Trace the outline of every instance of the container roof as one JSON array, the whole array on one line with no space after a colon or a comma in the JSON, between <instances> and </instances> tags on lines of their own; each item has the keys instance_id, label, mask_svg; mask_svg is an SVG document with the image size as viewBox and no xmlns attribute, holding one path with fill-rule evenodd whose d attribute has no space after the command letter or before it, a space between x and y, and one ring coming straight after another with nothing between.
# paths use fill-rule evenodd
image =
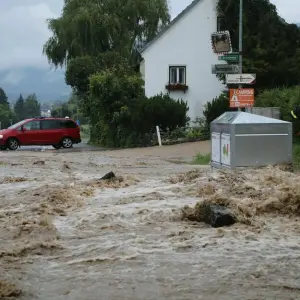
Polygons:
<instances>
[{"instance_id":1,"label":"container roof","mask_svg":"<svg viewBox=\"0 0 300 300\"><path fill-rule=\"evenodd\" d=\"M258 115L244 112L226 112L223 114L212 122L212 123L231 124L286 124L291 122L288 122L276 119Z\"/></svg>"}]
</instances>

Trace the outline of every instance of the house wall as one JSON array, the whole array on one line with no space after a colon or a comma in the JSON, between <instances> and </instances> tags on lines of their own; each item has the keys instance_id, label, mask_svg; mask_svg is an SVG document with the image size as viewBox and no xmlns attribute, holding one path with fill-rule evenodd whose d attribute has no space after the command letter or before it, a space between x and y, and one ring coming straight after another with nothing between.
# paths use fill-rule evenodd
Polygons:
<instances>
[{"instance_id":1,"label":"house wall","mask_svg":"<svg viewBox=\"0 0 300 300\"><path fill-rule=\"evenodd\" d=\"M189 88L185 93L182 91L171 91L170 96L175 99L182 99L188 103L189 109L189 115L192 120L203 115L204 105L220 94L224 87L215 75L211 74L211 65L219 63L218 58L213 52L210 39L211 33L217 30L216 0L204 0L199 2L196 6L183 16L142 53L144 60L144 64L142 68L145 80L145 90L146 96L150 97L162 92L164 93L168 92L165 87L169 79L169 66L186 65L186 81Z\"/></svg>"}]
</instances>

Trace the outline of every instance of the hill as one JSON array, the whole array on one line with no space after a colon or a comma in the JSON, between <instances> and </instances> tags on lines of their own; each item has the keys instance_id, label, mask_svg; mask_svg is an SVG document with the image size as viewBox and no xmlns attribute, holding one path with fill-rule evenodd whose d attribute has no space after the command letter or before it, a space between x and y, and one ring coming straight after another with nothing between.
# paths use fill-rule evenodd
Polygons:
<instances>
[{"instance_id":1,"label":"hill","mask_svg":"<svg viewBox=\"0 0 300 300\"><path fill-rule=\"evenodd\" d=\"M64 77L64 70L37 69L35 68L26 68L22 69L17 69L5 70L0 71L0 85L5 91L8 97L10 102L15 102L21 93L25 98L28 94L35 93L37 96L40 102L44 103L45 102L56 101L58 100L63 101L67 99L71 91L71 89L65 84Z\"/></svg>"}]
</instances>

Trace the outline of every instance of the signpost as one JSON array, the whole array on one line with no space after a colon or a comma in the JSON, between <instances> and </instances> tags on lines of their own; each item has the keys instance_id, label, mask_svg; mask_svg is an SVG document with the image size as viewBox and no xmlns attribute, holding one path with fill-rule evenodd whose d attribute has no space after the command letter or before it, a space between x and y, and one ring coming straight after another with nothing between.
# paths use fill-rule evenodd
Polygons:
<instances>
[{"instance_id":1,"label":"signpost","mask_svg":"<svg viewBox=\"0 0 300 300\"><path fill-rule=\"evenodd\" d=\"M238 85L246 84L251 85L255 84L256 78L256 74L230 74L226 75L226 84L240 84Z\"/></svg>"},{"instance_id":2,"label":"signpost","mask_svg":"<svg viewBox=\"0 0 300 300\"><path fill-rule=\"evenodd\" d=\"M218 59L218 60L222 61L233 62L239 62L239 53L230 53L232 54L223 55L219 56Z\"/></svg>"},{"instance_id":3,"label":"signpost","mask_svg":"<svg viewBox=\"0 0 300 300\"><path fill-rule=\"evenodd\" d=\"M240 66L231 64L232 65L226 64L215 64L217 65L212 65L212 74L234 74L239 73L239 67Z\"/></svg>"},{"instance_id":4,"label":"signpost","mask_svg":"<svg viewBox=\"0 0 300 300\"><path fill-rule=\"evenodd\" d=\"M230 106L231 108L235 108L250 107L254 105L254 89L252 88L240 88L238 89L230 89Z\"/></svg>"}]
</instances>

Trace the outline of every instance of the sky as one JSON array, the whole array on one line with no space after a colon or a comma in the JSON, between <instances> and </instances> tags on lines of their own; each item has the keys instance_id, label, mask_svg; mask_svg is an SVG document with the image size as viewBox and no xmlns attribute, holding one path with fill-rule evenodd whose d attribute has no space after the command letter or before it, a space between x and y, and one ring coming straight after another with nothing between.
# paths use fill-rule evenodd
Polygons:
<instances>
[{"instance_id":1,"label":"sky","mask_svg":"<svg viewBox=\"0 0 300 300\"><path fill-rule=\"evenodd\" d=\"M42 55L42 46L50 35L46 22L46 18L51 18L59 16L63 5L63 0L0 0L0 34L1 38L0 51L0 72L7 71L6 76L1 80L7 83L16 83L25 75L23 72L24 68L33 67L39 69L49 70L49 65L45 56ZM271 0L277 7L279 14L288 22L300 23L300 0ZM170 0L172 18L179 13L188 5L193 1L191 0Z\"/></svg>"}]
</instances>

